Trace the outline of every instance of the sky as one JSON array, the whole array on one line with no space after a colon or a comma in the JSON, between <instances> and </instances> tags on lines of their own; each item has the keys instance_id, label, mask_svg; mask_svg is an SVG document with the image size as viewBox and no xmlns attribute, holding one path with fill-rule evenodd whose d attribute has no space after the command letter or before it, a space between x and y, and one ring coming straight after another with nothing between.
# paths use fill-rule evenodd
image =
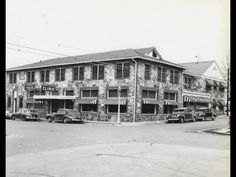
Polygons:
<instances>
[{"instance_id":1,"label":"sky","mask_svg":"<svg viewBox=\"0 0 236 177\"><path fill-rule=\"evenodd\" d=\"M154 46L164 59L175 63L179 63L199 61L216 60L221 69L224 70L226 65L226 59L230 57L230 0L124 0L29 0L6 0L6 68L13 67L36 62L43 60L60 57L131 48L141 48Z\"/></svg>"}]
</instances>

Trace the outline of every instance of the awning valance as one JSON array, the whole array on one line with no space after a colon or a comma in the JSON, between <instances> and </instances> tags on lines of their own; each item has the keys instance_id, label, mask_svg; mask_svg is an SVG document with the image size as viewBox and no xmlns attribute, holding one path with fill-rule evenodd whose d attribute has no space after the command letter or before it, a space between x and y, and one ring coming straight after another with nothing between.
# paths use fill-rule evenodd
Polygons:
<instances>
[{"instance_id":1,"label":"awning valance","mask_svg":"<svg viewBox=\"0 0 236 177\"><path fill-rule=\"evenodd\" d=\"M104 105L118 105L118 99L107 99L104 101ZM120 104L123 105L127 104L126 103L126 99L122 98L120 100Z\"/></svg>"},{"instance_id":2,"label":"awning valance","mask_svg":"<svg viewBox=\"0 0 236 177\"><path fill-rule=\"evenodd\" d=\"M22 102L28 104L30 103L33 104L42 103L40 101L36 101L32 98L29 98L25 100Z\"/></svg>"},{"instance_id":3,"label":"awning valance","mask_svg":"<svg viewBox=\"0 0 236 177\"><path fill-rule=\"evenodd\" d=\"M194 96L184 95L183 98L183 102L189 102L204 103L211 103L212 101L212 99L205 97Z\"/></svg>"},{"instance_id":4,"label":"awning valance","mask_svg":"<svg viewBox=\"0 0 236 177\"><path fill-rule=\"evenodd\" d=\"M206 79L206 84L210 86L215 86L215 85L213 81L209 79Z\"/></svg>"},{"instance_id":5,"label":"awning valance","mask_svg":"<svg viewBox=\"0 0 236 177\"><path fill-rule=\"evenodd\" d=\"M75 100L76 98L76 96L71 96L57 95L35 95L34 94L33 99L38 100L48 100L52 99L65 100Z\"/></svg>"},{"instance_id":6,"label":"awning valance","mask_svg":"<svg viewBox=\"0 0 236 177\"><path fill-rule=\"evenodd\" d=\"M148 99L144 99L142 100L144 104L161 104L161 102L157 100Z\"/></svg>"},{"instance_id":7,"label":"awning valance","mask_svg":"<svg viewBox=\"0 0 236 177\"><path fill-rule=\"evenodd\" d=\"M79 99L78 102L78 104L97 104L97 99Z\"/></svg>"},{"instance_id":8,"label":"awning valance","mask_svg":"<svg viewBox=\"0 0 236 177\"><path fill-rule=\"evenodd\" d=\"M220 85L218 81L214 81L214 85L219 87Z\"/></svg>"},{"instance_id":9,"label":"awning valance","mask_svg":"<svg viewBox=\"0 0 236 177\"><path fill-rule=\"evenodd\" d=\"M166 105L175 105L180 106L181 104L175 101L169 100L165 100L164 103Z\"/></svg>"}]
</instances>

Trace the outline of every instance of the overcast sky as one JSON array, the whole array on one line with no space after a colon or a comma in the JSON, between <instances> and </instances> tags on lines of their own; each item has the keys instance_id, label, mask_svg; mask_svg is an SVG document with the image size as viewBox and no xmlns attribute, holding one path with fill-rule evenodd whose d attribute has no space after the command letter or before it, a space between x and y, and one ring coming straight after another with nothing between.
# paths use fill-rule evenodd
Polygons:
<instances>
[{"instance_id":1,"label":"overcast sky","mask_svg":"<svg viewBox=\"0 0 236 177\"><path fill-rule=\"evenodd\" d=\"M198 56L199 61L212 60L216 60L220 67L229 53L230 47L229 43L230 37L230 19L229 14L230 7L229 0L85 0L6 0L6 68L22 65L52 58L61 57L64 55L76 55L122 49L131 48L155 47L164 59L177 63L186 62L197 61L196 56ZM51 51L51 53L40 51L41 50ZM22 46L34 48L34 50Z\"/></svg>"}]
</instances>

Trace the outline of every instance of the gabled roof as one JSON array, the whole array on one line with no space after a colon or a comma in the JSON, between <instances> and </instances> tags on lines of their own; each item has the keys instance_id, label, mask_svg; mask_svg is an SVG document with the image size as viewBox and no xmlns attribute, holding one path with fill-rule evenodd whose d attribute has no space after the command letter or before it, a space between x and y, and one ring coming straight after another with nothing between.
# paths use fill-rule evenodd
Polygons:
<instances>
[{"instance_id":1,"label":"gabled roof","mask_svg":"<svg viewBox=\"0 0 236 177\"><path fill-rule=\"evenodd\" d=\"M216 61L203 61L199 62L195 62L181 63L177 63L187 68L185 72L186 73L192 74L190 73L192 73L200 76L204 74L204 72Z\"/></svg>"},{"instance_id":2,"label":"gabled roof","mask_svg":"<svg viewBox=\"0 0 236 177\"><path fill-rule=\"evenodd\" d=\"M101 62L116 60L127 59L136 58L140 58L145 59L151 61L158 62L169 65L179 68L186 69L182 66L165 60L160 60L154 57L146 56L147 52L148 52L154 49L157 50L153 47L149 47L151 48L132 49L128 49L118 50L106 52L97 53L89 54L74 56L64 57L60 58L50 59L30 64L20 66L12 68L7 69L7 71L13 71L20 70L31 69L55 66L70 65L82 63Z\"/></svg>"}]
</instances>

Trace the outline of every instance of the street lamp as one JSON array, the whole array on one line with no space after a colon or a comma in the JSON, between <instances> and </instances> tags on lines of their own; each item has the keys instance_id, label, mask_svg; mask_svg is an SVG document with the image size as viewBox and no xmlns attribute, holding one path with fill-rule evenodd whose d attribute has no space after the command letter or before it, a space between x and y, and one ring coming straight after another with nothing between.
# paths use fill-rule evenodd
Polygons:
<instances>
[{"instance_id":1,"label":"street lamp","mask_svg":"<svg viewBox=\"0 0 236 177\"><path fill-rule=\"evenodd\" d=\"M119 85L118 90L118 112L117 123L120 123L120 100L121 92L121 88Z\"/></svg>"}]
</instances>

